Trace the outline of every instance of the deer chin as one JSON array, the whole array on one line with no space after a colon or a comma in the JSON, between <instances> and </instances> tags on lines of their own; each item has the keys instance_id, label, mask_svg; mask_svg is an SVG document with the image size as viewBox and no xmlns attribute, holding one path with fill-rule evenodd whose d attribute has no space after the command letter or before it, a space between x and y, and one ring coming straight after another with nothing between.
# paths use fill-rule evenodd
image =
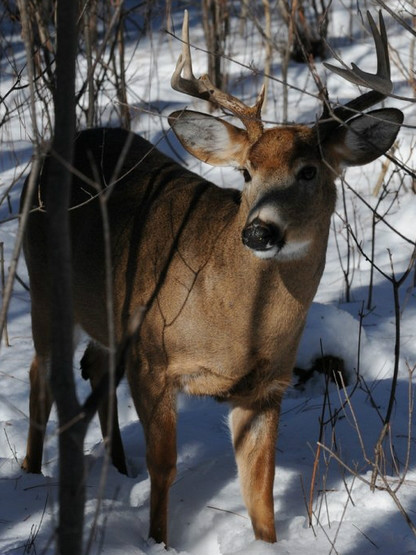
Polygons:
<instances>
[{"instance_id":1,"label":"deer chin","mask_svg":"<svg viewBox=\"0 0 416 555\"><path fill-rule=\"evenodd\" d=\"M291 241L285 242L281 245L274 245L267 249L261 250L251 249L254 255L261 259L267 260L273 259L277 261L294 261L299 260L306 256L309 250L310 240L303 241Z\"/></svg>"}]
</instances>

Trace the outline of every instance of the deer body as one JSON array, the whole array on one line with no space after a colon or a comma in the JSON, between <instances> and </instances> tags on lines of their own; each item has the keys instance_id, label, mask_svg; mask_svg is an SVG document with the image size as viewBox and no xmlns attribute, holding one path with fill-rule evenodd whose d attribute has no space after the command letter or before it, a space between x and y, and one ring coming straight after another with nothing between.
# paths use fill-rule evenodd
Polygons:
<instances>
[{"instance_id":1,"label":"deer body","mask_svg":"<svg viewBox=\"0 0 416 555\"><path fill-rule=\"evenodd\" d=\"M242 192L221 189L175 163L143 139L120 129L98 129L81 132L76 140L71 211L74 319L93 339L84 356L83 366L94 388L107 368L108 325L106 308L105 253L101 210L96 188L109 192L106 207L109 216L115 338L120 346L132 315L144 307L145 313L138 338L129 348L126 370L132 396L145 433L151 487L150 536L166 543L168 491L176 472L176 395L179 390L198 395L212 395L231 404L230 424L243 495L257 539L276 541L273 504L274 456L281 399L290 379L304 322L324 268L330 219L335 203L335 179L344 165L365 164L391 147L403 117L398 110L381 110L354 118L348 127L336 125L331 131L299 125L264 130L254 117L260 112L258 107L239 116L247 129L238 128L218 118L195 112L174 112L169 121L187 151L214 165L234 165L244 171L246 184ZM52 401L46 382L49 348L48 294L45 213L36 210L31 216L25 242L25 255L31 280L32 324L36 354L31 367L31 422L24 468L39 473L41 466L43 434ZM125 472L124 454L115 413L112 440L113 462ZM40 207L49 167L45 161L33 207ZM99 413L104 436L107 431L108 409L105 402ZM180 59L176 74L184 72L194 87L192 72ZM232 101L228 105L237 113L241 108Z\"/></svg>"}]
</instances>

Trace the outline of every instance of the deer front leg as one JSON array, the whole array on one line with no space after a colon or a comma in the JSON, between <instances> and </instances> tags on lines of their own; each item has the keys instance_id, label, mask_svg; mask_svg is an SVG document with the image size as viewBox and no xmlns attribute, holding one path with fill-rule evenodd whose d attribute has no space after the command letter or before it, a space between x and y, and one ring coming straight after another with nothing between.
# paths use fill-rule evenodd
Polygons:
<instances>
[{"instance_id":1,"label":"deer front leg","mask_svg":"<svg viewBox=\"0 0 416 555\"><path fill-rule=\"evenodd\" d=\"M29 426L26 455L22 463L22 468L26 471L32 473L41 473L43 448L45 432L52 404L52 397L47 379L48 367L48 359L44 356L36 354L33 359L30 370Z\"/></svg>"},{"instance_id":2,"label":"deer front leg","mask_svg":"<svg viewBox=\"0 0 416 555\"><path fill-rule=\"evenodd\" d=\"M149 536L159 543L165 543L167 546L168 538L167 530L168 526L168 507L169 491L176 475L176 460L177 456L176 447L176 422L172 414L167 414L165 406L158 409L166 414L157 416L150 426L147 433L147 462L151 483L150 518L150 523Z\"/></svg>"},{"instance_id":3,"label":"deer front leg","mask_svg":"<svg viewBox=\"0 0 416 555\"><path fill-rule=\"evenodd\" d=\"M230 423L242 494L252 523L256 539L272 543L276 541L274 514L273 488L275 469L275 448L280 407L261 410L243 406L234 406L230 415Z\"/></svg>"},{"instance_id":4,"label":"deer front leg","mask_svg":"<svg viewBox=\"0 0 416 555\"><path fill-rule=\"evenodd\" d=\"M176 393L165 383L161 384L154 378L164 370L154 370L149 379L138 380L130 373L129 378L130 386L137 411L143 427L146 441L146 456L151 485L150 512L150 523L149 536L159 543L167 544L168 512L168 504L169 490L176 476L176 460L177 456L176 443Z\"/></svg>"}]
</instances>

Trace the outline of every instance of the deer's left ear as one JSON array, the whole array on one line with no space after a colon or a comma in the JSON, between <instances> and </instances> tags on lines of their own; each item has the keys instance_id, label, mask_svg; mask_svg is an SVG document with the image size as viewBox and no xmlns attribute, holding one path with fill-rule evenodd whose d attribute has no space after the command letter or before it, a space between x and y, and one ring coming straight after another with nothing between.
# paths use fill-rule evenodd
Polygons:
<instances>
[{"instance_id":1,"label":"deer's left ear","mask_svg":"<svg viewBox=\"0 0 416 555\"><path fill-rule=\"evenodd\" d=\"M353 166L358 165L364 165L374 160L383 154L391 147L395 140L404 118L401 111L393 108L376 110L361 115L349 121L346 125L339 128L335 133L331 135L327 144L324 150L328 151L338 160L341 165Z\"/></svg>"},{"instance_id":2,"label":"deer's left ear","mask_svg":"<svg viewBox=\"0 0 416 555\"><path fill-rule=\"evenodd\" d=\"M246 131L216 117L193 111L176 111L171 114L168 119L170 125L185 149L199 160L215 166L242 166L245 159L249 143Z\"/></svg>"}]
</instances>

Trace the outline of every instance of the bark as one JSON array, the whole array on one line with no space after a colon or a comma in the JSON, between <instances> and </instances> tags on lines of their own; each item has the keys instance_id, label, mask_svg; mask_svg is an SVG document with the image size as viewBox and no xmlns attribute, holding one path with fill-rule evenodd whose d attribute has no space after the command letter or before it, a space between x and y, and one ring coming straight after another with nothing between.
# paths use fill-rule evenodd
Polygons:
<instances>
[{"instance_id":1,"label":"bark","mask_svg":"<svg viewBox=\"0 0 416 555\"><path fill-rule=\"evenodd\" d=\"M51 284L52 313L51 356L51 386L57 407L60 428L59 441L59 500L60 508L58 528L57 551L60 555L72 555L82 552L82 540L84 505L84 472L83 443L86 427L85 423L80 419L80 408L76 395L72 365L73 355L73 329L70 242L68 208L70 195L71 175L68 165L72 163L75 126L75 62L77 46L77 28L76 24L78 3L58 0L57 9L56 91L54 96L55 120L50 171L47 186L46 204L48 219L48 255Z\"/></svg>"},{"instance_id":2,"label":"bark","mask_svg":"<svg viewBox=\"0 0 416 555\"><path fill-rule=\"evenodd\" d=\"M202 4L203 20L203 25L208 54L208 75L215 86L221 89L225 86L225 78L222 67L222 60L225 50L225 43L228 33L228 26L229 22L227 0L203 0Z\"/></svg>"}]
</instances>

